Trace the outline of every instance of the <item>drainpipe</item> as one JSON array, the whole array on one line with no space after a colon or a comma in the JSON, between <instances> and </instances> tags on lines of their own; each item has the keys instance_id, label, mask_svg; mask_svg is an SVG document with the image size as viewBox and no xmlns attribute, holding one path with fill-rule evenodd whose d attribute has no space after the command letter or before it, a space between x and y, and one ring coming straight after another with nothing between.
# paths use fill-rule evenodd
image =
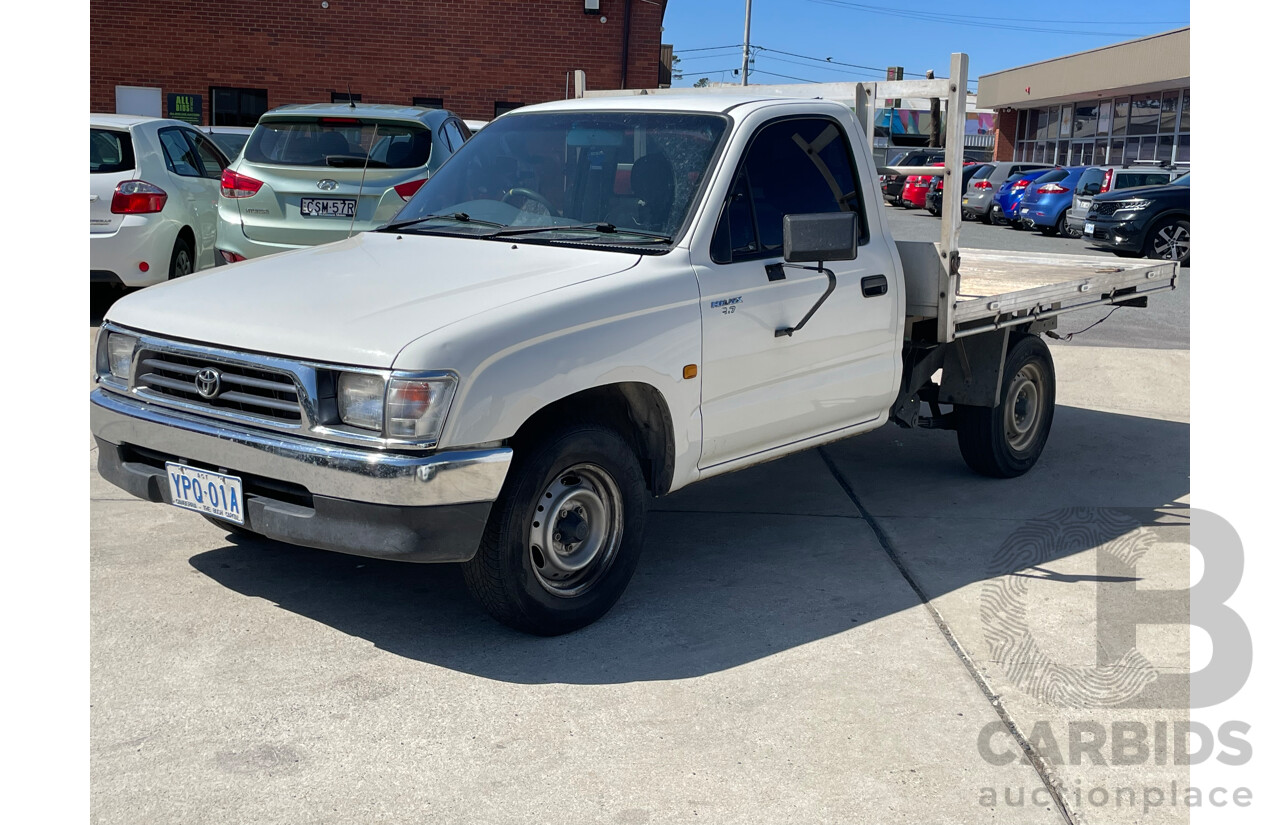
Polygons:
<instances>
[{"instance_id":1,"label":"drainpipe","mask_svg":"<svg viewBox=\"0 0 1280 825\"><path fill-rule=\"evenodd\" d=\"M621 56L621 81L620 88L627 89L627 72L629 57L629 53L631 22L631 12L632 4L631 0L625 0L623 27L623 44Z\"/></svg>"}]
</instances>

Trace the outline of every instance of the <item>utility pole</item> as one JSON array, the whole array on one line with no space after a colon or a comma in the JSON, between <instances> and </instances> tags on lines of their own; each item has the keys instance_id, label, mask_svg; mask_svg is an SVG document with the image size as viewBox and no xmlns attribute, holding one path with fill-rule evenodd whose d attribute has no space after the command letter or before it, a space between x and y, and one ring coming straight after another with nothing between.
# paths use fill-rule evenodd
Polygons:
<instances>
[{"instance_id":1,"label":"utility pole","mask_svg":"<svg viewBox=\"0 0 1280 825\"><path fill-rule=\"evenodd\" d=\"M742 67L741 71L742 81L742 86L748 86L748 69L750 49L751 0L746 0L746 7L744 37Z\"/></svg>"},{"instance_id":2,"label":"utility pole","mask_svg":"<svg viewBox=\"0 0 1280 825\"><path fill-rule=\"evenodd\" d=\"M941 125L940 100L935 97L930 99L930 116L929 139L929 147L937 147L941 146ZM933 70L926 70L926 79L934 80L934 74Z\"/></svg>"}]
</instances>

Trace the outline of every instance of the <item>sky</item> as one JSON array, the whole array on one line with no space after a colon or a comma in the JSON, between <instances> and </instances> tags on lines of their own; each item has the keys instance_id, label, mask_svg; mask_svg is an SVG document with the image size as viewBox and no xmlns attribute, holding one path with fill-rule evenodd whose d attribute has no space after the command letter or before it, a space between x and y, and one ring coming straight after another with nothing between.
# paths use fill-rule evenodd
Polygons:
<instances>
[{"instance_id":1,"label":"sky","mask_svg":"<svg viewBox=\"0 0 1280 825\"><path fill-rule=\"evenodd\" d=\"M903 66L905 79L916 79L932 68L940 78L948 75L952 51L968 53L970 90L975 92L978 76L1185 26L1191 22L1190 0L1077 0L1069 4L1017 3L1006 0L814 0L752 0L751 45L759 48L750 80L762 84L883 80L885 66ZM673 80L672 86L690 86L702 76L713 82L739 83L732 70L741 66L746 0L668 0L663 41L673 45L683 80Z\"/></svg>"}]
</instances>

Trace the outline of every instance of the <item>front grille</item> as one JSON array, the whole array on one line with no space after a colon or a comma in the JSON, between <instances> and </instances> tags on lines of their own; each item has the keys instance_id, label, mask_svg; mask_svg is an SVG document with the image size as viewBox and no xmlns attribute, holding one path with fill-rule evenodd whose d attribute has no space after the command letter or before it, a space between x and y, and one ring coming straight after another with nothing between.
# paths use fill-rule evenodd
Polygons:
<instances>
[{"instance_id":1,"label":"front grille","mask_svg":"<svg viewBox=\"0 0 1280 825\"><path fill-rule=\"evenodd\" d=\"M1098 215L1112 215L1116 213L1117 202L1094 202L1090 211Z\"/></svg>"},{"instance_id":2,"label":"front grille","mask_svg":"<svg viewBox=\"0 0 1280 825\"><path fill-rule=\"evenodd\" d=\"M301 422L302 412L297 385L289 375L248 366L217 361L197 356L150 350L143 350L139 355L136 386L140 390L218 411L229 411L288 423ZM209 398L197 390L197 375L208 368L216 374L216 387Z\"/></svg>"}]
</instances>

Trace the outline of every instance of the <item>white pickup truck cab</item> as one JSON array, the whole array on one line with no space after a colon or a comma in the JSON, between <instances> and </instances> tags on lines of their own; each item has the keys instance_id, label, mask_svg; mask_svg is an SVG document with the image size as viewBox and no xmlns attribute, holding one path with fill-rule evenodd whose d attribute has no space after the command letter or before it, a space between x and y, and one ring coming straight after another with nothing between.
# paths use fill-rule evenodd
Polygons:
<instances>
[{"instance_id":1,"label":"white pickup truck cab","mask_svg":"<svg viewBox=\"0 0 1280 825\"><path fill-rule=\"evenodd\" d=\"M932 243L895 243L888 230L870 152L850 109L835 102L721 94L575 100L527 107L488 124L436 173L389 226L333 243L233 265L133 293L114 304L99 335L91 420L102 476L138 497L191 509L226 527L301 545L387 559L463 563L467 587L487 610L507 625L543 635L569 632L601 617L622 593L640 558L647 501L707 478L894 423L956 429L963 458L979 473L1013 478L1031 469L1043 449L1053 417L1054 375L1050 354L1038 335L1070 308L1145 303L1145 293L1174 287L1177 265L968 252L963 290L956 254Z\"/></svg>"}]
</instances>

